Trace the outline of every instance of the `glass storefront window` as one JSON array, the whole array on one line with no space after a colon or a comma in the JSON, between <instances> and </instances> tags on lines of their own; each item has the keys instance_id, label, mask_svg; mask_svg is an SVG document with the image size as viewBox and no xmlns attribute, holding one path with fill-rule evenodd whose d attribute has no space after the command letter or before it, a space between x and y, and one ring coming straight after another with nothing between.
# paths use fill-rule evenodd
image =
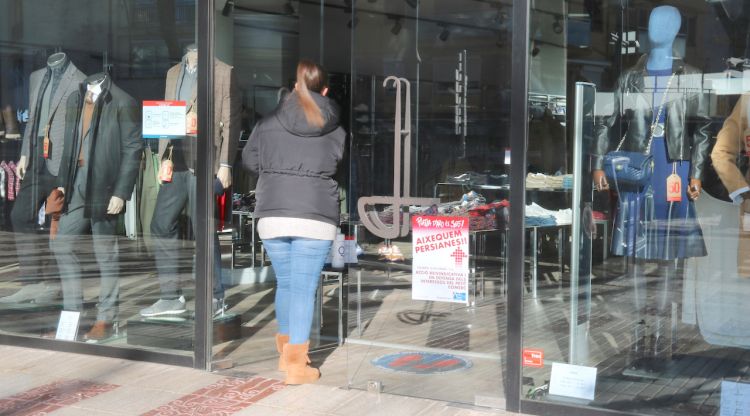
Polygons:
<instances>
[{"instance_id":1,"label":"glass storefront window","mask_svg":"<svg viewBox=\"0 0 750 416\"><path fill-rule=\"evenodd\" d=\"M523 390L526 399L646 414L734 414L749 380L741 369L748 343L746 294L750 292L745 266L746 146L747 43L744 10L736 1L697 2L585 3L535 2L530 17L530 67L527 202L525 227L535 234L526 250L531 261L524 304L523 349ZM552 191L559 179L564 190Z\"/></svg>"},{"instance_id":2,"label":"glass storefront window","mask_svg":"<svg viewBox=\"0 0 750 416\"><path fill-rule=\"evenodd\" d=\"M194 270L195 168L198 160L196 148L197 94L196 1L184 0L168 2L141 0L110 2L82 0L65 1L0 1L0 105L3 114L0 124L0 229L2 249L0 256L0 331L11 334L192 355L194 344L195 274Z\"/></svg>"}]
</instances>

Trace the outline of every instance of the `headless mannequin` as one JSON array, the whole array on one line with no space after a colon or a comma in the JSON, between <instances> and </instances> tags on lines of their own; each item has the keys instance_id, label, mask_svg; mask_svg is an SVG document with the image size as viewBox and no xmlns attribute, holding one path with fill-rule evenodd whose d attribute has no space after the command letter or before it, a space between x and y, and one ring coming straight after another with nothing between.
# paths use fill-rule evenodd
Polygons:
<instances>
[{"instance_id":1,"label":"headless mannequin","mask_svg":"<svg viewBox=\"0 0 750 416\"><path fill-rule=\"evenodd\" d=\"M47 67L52 70L60 67L64 65L68 61L67 55L63 52L59 52L53 54L48 57L47 63ZM16 170L16 174L19 178L24 179L28 166L28 160L26 156L21 156L17 164Z\"/></svg>"},{"instance_id":2,"label":"headless mannequin","mask_svg":"<svg viewBox=\"0 0 750 416\"><path fill-rule=\"evenodd\" d=\"M221 183L224 189L226 189L230 187L232 183L232 174L231 169L225 166L221 166L217 172L217 177ZM185 55L187 67L191 71L197 70L198 58L198 52L196 47L189 46Z\"/></svg>"},{"instance_id":3,"label":"headless mannequin","mask_svg":"<svg viewBox=\"0 0 750 416\"><path fill-rule=\"evenodd\" d=\"M87 87L87 92L91 92L94 103L98 98L102 91L101 86L105 79L106 79L106 75L102 75L101 77L90 81ZM116 196L112 196L110 199L107 210L107 214L116 215L120 213L124 207L124 200ZM61 192L65 193L65 189L62 187L57 187Z\"/></svg>"}]
</instances>

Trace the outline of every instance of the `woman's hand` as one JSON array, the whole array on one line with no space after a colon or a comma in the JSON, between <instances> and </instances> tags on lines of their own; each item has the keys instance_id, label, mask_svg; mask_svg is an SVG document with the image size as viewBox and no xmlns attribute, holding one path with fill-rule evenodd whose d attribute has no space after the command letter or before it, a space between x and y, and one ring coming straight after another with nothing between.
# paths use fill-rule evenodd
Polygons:
<instances>
[{"instance_id":1,"label":"woman's hand","mask_svg":"<svg viewBox=\"0 0 750 416\"><path fill-rule=\"evenodd\" d=\"M606 176L604 171L600 169L593 171L593 177L594 185L597 191L603 191L609 189L609 185L606 179Z\"/></svg>"},{"instance_id":2,"label":"woman's hand","mask_svg":"<svg viewBox=\"0 0 750 416\"><path fill-rule=\"evenodd\" d=\"M694 201L698 199L700 195L702 188L702 181L698 179L692 178L690 180L689 190L688 188L687 193L690 199Z\"/></svg>"}]
</instances>

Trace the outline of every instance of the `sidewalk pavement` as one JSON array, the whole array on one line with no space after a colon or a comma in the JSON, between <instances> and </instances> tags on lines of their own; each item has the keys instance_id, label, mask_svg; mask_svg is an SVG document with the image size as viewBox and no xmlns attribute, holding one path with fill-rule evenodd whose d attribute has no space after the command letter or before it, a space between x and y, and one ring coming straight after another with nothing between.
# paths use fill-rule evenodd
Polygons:
<instances>
[{"instance_id":1,"label":"sidewalk pavement","mask_svg":"<svg viewBox=\"0 0 750 416\"><path fill-rule=\"evenodd\" d=\"M444 402L385 394L378 394L319 384L286 387L280 379L250 374L234 377L174 366L0 345L0 415L7 415L171 415L260 415L265 416L288 415L308 415L363 416L376 415L399 416L507 416L516 414L503 411L457 405Z\"/></svg>"}]
</instances>

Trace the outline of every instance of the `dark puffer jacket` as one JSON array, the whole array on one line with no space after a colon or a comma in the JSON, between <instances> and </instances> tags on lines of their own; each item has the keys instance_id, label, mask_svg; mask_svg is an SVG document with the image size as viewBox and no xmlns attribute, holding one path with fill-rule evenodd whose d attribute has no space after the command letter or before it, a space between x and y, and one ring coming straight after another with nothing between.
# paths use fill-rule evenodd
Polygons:
<instances>
[{"instance_id":1,"label":"dark puffer jacket","mask_svg":"<svg viewBox=\"0 0 750 416\"><path fill-rule=\"evenodd\" d=\"M296 92L287 96L273 113L261 120L255 127L243 152L243 164L246 169L258 173L259 177L256 189L256 203L255 214L257 218L270 217L284 217L316 220L339 225L339 207L338 184L333 178L343 154L346 136L345 132L339 125L339 110L335 102L323 96L310 92L313 98L320 108L325 122L322 129L307 123Z\"/></svg>"}]
</instances>

